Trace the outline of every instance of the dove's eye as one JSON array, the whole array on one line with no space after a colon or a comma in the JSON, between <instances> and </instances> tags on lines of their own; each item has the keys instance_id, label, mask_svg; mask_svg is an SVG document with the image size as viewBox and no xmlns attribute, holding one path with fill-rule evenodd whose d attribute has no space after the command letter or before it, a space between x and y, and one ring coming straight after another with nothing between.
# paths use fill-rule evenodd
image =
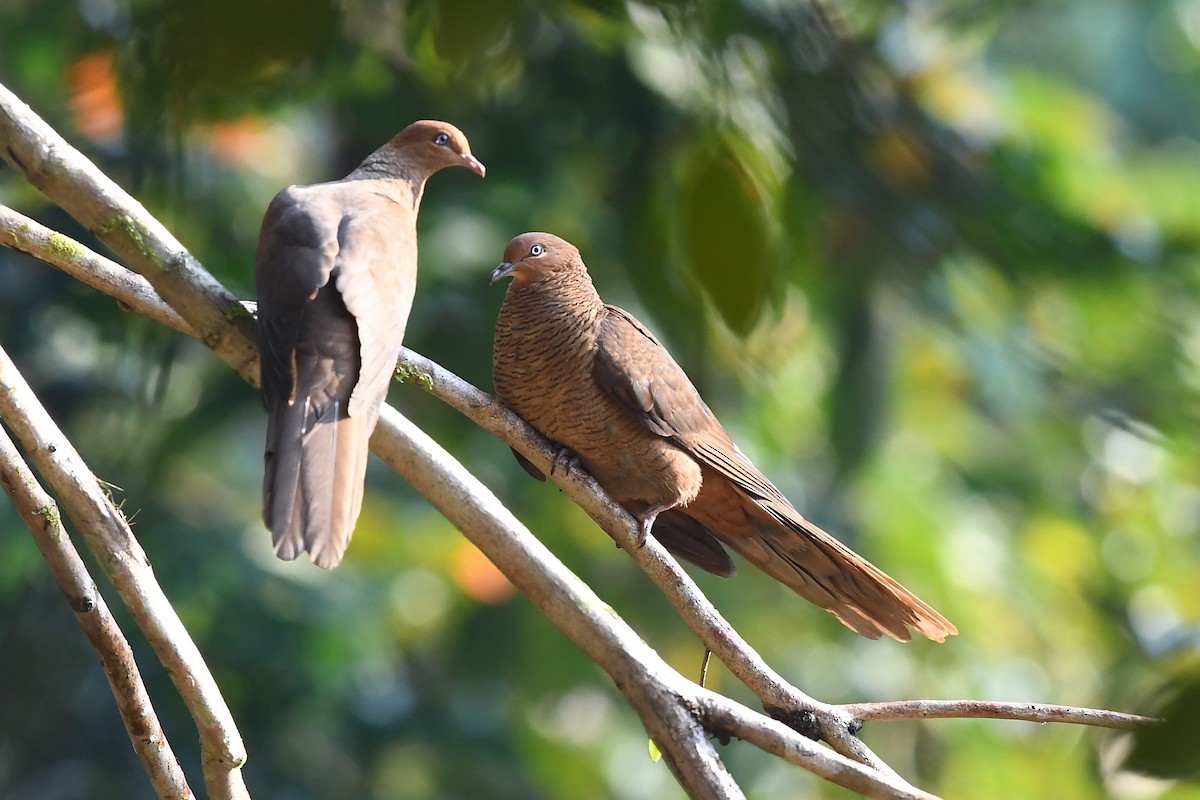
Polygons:
<instances>
[{"instance_id":1,"label":"dove's eye","mask_svg":"<svg viewBox=\"0 0 1200 800\"><path fill-rule=\"evenodd\" d=\"M546 252L544 247L540 244L534 244L529 251L531 256L537 257L542 255Z\"/></svg>"},{"instance_id":2,"label":"dove's eye","mask_svg":"<svg viewBox=\"0 0 1200 800\"><path fill-rule=\"evenodd\" d=\"M436 135L433 140L434 144L440 146L445 146L449 144L450 138L448 134L443 132Z\"/></svg>"}]
</instances>

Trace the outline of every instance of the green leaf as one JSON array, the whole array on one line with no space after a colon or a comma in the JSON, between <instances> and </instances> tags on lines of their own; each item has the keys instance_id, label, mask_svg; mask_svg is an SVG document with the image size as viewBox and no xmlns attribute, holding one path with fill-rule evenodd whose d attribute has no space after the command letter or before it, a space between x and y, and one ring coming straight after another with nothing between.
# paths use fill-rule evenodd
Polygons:
<instances>
[{"instance_id":1,"label":"green leaf","mask_svg":"<svg viewBox=\"0 0 1200 800\"><path fill-rule=\"evenodd\" d=\"M685 266L709 297L727 325L739 333L746 334L759 317L777 268L768 197L748 166L738 155L731 133L713 139L703 140L684 155L678 190L679 217Z\"/></svg>"},{"instance_id":2,"label":"green leaf","mask_svg":"<svg viewBox=\"0 0 1200 800\"><path fill-rule=\"evenodd\" d=\"M1167 688L1166 697L1156 714L1164 719L1162 724L1148 727L1134 733L1134 744L1123 766L1127 770L1166 779L1190 779L1200 777L1200 692L1200 674L1192 674L1179 679Z\"/></svg>"}]
</instances>

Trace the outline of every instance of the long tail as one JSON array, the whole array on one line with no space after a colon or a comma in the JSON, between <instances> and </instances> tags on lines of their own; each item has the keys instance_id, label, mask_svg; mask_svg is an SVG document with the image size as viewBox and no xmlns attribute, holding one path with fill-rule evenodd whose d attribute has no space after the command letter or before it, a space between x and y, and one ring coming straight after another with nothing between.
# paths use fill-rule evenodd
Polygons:
<instances>
[{"instance_id":1,"label":"long tail","mask_svg":"<svg viewBox=\"0 0 1200 800\"><path fill-rule=\"evenodd\" d=\"M723 541L761 569L811 602L828 610L849 628L871 639L884 634L901 641L911 640L910 626L933 641L943 642L946 637L957 633L957 628L930 606L885 573L817 526L805 519L791 507L781 508L776 504L751 501L760 510L753 535L721 537Z\"/></svg>"},{"instance_id":2,"label":"long tail","mask_svg":"<svg viewBox=\"0 0 1200 800\"><path fill-rule=\"evenodd\" d=\"M349 543L362 503L370 433L366 417L347 417L336 401L315 409L309 400L298 399L294 404L281 403L269 410L263 491L263 514L266 525L272 532L275 551L279 558L290 561L306 550L318 566L328 569L338 565Z\"/></svg>"}]
</instances>

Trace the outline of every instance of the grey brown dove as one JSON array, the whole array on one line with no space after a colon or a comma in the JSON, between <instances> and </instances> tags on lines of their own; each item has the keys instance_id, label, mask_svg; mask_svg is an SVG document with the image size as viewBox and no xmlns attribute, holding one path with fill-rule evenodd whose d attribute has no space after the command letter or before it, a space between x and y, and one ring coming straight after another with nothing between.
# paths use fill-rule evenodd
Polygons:
<instances>
[{"instance_id":1,"label":"grey brown dove","mask_svg":"<svg viewBox=\"0 0 1200 800\"><path fill-rule=\"evenodd\" d=\"M440 121L418 121L405 128L341 180L308 186L289 186L274 197L262 222L256 260L256 279L262 396L268 415L262 512L278 557L290 561L306 550L318 566L331 569L341 561L361 510L369 442L395 367L415 289L417 266L417 217L427 178L444 167L460 165L484 176L485 168L471 153L467 138L454 126Z\"/></svg>"},{"instance_id":2,"label":"grey brown dove","mask_svg":"<svg viewBox=\"0 0 1200 800\"><path fill-rule=\"evenodd\" d=\"M493 354L493 375L496 397L549 439L572 452L608 493L638 519L642 538L651 533L672 552L706 570L726 577L735 571L724 544L814 604L828 610L850 629L873 639L885 634L902 641L910 640L909 626L939 643L957 630L948 620L887 575L801 515L736 446L677 363L651 333L627 311L602 303L576 247L552 234L534 232L513 238L490 279L512 278L498 319ZM532 465L522 460L525 468L540 476Z\"/></svg>"}]
</instances>

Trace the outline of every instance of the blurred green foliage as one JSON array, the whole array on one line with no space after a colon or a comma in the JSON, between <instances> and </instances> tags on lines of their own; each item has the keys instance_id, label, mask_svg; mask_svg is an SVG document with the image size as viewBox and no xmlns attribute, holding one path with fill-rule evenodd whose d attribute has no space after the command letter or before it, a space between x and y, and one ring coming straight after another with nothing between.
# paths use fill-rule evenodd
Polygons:
<instances>
[{"instance_id":1,"label":"blurred green foliage","mask_svg":"<svg viewBox=\"0 0 1200 800\"><path fill-rule=\"evenodd\" d=\"M256 230L269 197L285 184L337 178L411 119L440 116L463 127L489 171L486 182L453 171L432 180L421 221L421 279L407 341L478 385L489 387L491 328L502 294L485 279L513 234L549 229L578 243L604 296L637 311L667 342L743 447L800 507L943 611L962 632L947 644L866 642L759 574L698 580L762 654L801 687L829 701L923 697L1044 701L1174 714L1168 743L1072 728L986 721L872 724L864 738L914 783L949 797L1198 799L1197 766L1196 677L1200 661L1200 11L1197 0L748 2L529 0L79 1L50 10L31 0L0 2L0 79L158 215L222 282L249 298ZM120 312L112 302L18 254L0 249L0 337L99 475L114 484L158 573L223 686L251 751L245 774L255 798L678 798L667 768L648 759L644 732L605 677L522 598L511 596L452 528L396 477L373 463L363 515L346 563L332 574L274 560L258 518L263 417L256 395L201 347ZM150 798L98 668L15 513L0 509L0 798ZM411 386L396 386L391 399L468 465L681 671L696 674L702 650L653 588L587 517L551 488L527 479L503 446ZM751 798L845 797L793 768L737 743L721 748ZM171 739L199 789L194 729L128 615L122 616ZM86 233L7 170L0 172L0 201L89 243ZM714 687L749 703L754 700L718 667Z\"/></svg>"}]
</instances>

